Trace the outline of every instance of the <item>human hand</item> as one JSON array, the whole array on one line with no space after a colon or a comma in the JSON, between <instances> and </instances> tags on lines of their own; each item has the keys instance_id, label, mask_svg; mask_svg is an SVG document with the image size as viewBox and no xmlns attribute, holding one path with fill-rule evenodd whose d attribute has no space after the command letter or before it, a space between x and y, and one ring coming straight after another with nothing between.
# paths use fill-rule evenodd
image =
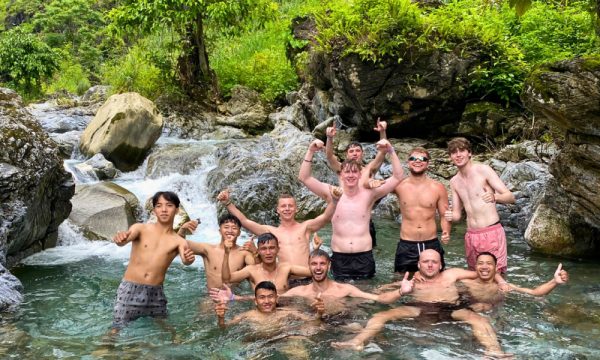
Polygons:
<instances>
[{"instance_id":1,"label":"human hand","mask_svg":"<svg viewBox=\"0 0 600 360\"><path fill-rule=\"evenodd\" d=\"M222 203L225 203L223 204L230 202L230 190L227 188L223 190L218 194L216 199Z\"/></svg>"},{"instance_id":2,"label":"human hand","mask_svg":"<svg viewBox=\"0 0 600 360\"><path fill-rule=\"evenodd\" d=\"M390 142L386 139L381 139L376 143L376 147L378 151L382 151L384 152L391 153L395 151L393 147Z\"/></svg>"},{"instance_id":3,"label":"human hand","mask_svg":"<svg viewBox=\"0 0 600 360\"><path fill-rule=\"evenodd\" d=\"M334 122L334 126L328 127L326 129L326 134L327 138L331 138L335 137L337 131Z\"/></svg>"},{"instance_id":4,"label":"human hand","mask_svg":"<svg viewBox=\"0 0 600 360\"><path fill-rule=\"evenodd\" d=\"M229 236L228 236L223 239L223 242L225 253L229 253L231 249L234 245L234 241L233 237Z\"/></svg>"},{"instance_id":5,"label":"human hand","mask_svg":"<svg viewBox=\"0 0 600 360\"><path fill-rule=\"evenodd\" d=\"M339 200L343 194L343 189L342 187L334 186L330 185L329 187L332 198L335 201Z\"/></svg>"},{"instance_id":6,"label":"human hand","mask_svg":"<svg viewBox=\"0 0 600 360\"><path fill-rule=\"evenodd\" d=\"M413 283L415 282L420 283L426 282L425 281L425 280L421 273L418 271L416 272L415 272L412 279Z\"/></svg>"},{"instance_id":7,"label":"human hand","mask_svg":"<svg viewBox=\"0 0 600 360\"><path fill-rule=\"evenodd\" d=\"M218 318L224 318L226 310L228 309L226 303L227 302L221 301L215 304L215 312Z\"/></svg>"},{"instance_id":8,"label":"human hand","mask_svg":"<svg viewBox=\"0 0 600 360\"><path fill-rule=\"evenodd\" d=\"M495 201L495 195L493 190L489 188L486 188L484 187L482 195L482 199L487 203L494 203Z\"/></svg>"},{"instance_id":9,"label":"human hand","mask_svg":"<svg viewBox=\"0 0 600 360\"><path fill-rule=\"evenodd\" d=\"M400 291L401 295L407 294L412 292L414 285L414 276L412 280L408 280L410 273L407 271L404 276L403 280L401 282Z\"/></svg>"},{"instance_id":10,"label":"human hand","mask_svg":"<svg viewBox=\"0 0 600 360\"><path fill-rule=\"evenodd\" d=\"M222 288L211 288L209 291L209 295L211 299L215 302L222 302L227 303L232 298L233 294L230 287L225 284L223 284Z\"/></svg>"},{"instance_id":11,"label":"human hand","mask_svg":"<svg viewBox=\"0 0 600 360\"><path fill-rule=\"evenodd\" d=\"M316 139L314 140L313 140L309 146L309 151L314 153L323 149L324 149L325 145L322 140Z\"/></svg>"},{"instance_id":12,"label":"human hand","mask_svg":"<svg viewBox=\"0 0 600 360\"><path fill-rule=\"evenodd\" d=\"M132 232L128 230L126 231L120 231L113 237L113 241L118 245L120 246L124 245L127 241L127 240L131 233Z\"/></svg>"},{"instance_id":13,"label":"human hand","mask_svg":"<svg viewBox=\"0 0 600 360\"><path fill-rule=\"evenodd\" d=\"M318 249L322 245L323 241L318 235L316 232L313 235L312 239L313 245L313 249Z\"/></svg>"},{"instance_id":14,"label":"human hand","mask_svg":"<svg viewBox=\"0 0 600 360\"><path fill-rule=\"evenodd\" d=\"M568 282L568 275L567 271L563 270L562 269L562 263L559 263L559 264L554 274L554 281L558 284L563 284L567 282Z\"/></svg>"},{"instance_id":15,"label":"human hand","mask_svg":"<svg viewBox=\"0 0 600 360\"><path fill-rule=\"evenodd\" d=\"M449 243L450 237L449 233L447 232L442 232L441 239L442 244L447 245Z\"/></svg>"},{"instance_id":16,"label":"human hand","mask_svg":"<svg viewBox=\"0 0 600 360\"><path fill-rule=\"evenodd\" d=\"M386 180L384 179L370 179L368 182L369 189L374 189L379 187L385 184Z\"/></svg>"},{"instance_id":17,"label":"human hand","mask_svg":"<svg viewBox=\"0 0 600 360\"><path fill-rule=\"evenodd\" d=\"M378 117L376 121L376 125L374 129L374 130L378 132L385 131L386 131L387 127L387 122L385 121L380 121L380 117Z\"/></svg>"},{"instance_id":18,"label":"human hand","mask_svg":"<svg viewBox=\"0 0 600 360\"><path fill-rule=\"evenodd\" d=\"M185 223L179 228L178 233L180 236L184 236L188 234L192 234L197 228L197 227L200 223L200 219L199 218L195 220L191 220Z\"/></svg>"},{"instance_id":19,"label":"human hand","mask_svg":"<svg viewBox=\"0 0 600 360\"><path fill-rule=\"evenodd\" d=\"M325 307L323 299L321 297L321 293L319 292L316 297L311 306L317 313L319 317L321 317L325 310Z\"/></svg>"},{"instance_id":20,"label":"human hand","mask_svg":"<svg viewBox=\"0 0 600 360\"><path fill-rule=\"evenodd\" d=\"M185 265L189 265L193 263L195 260L195 256L194 252L190 249L187 243L184 245L183 246L183 250L182 261Z\"/></svg>"},{"instance_id":21,"label":"human hand","mask_svg":"<svg viewBox=\"0 0 600 360\"><path fill-rule=\"evenodd\" d=\"M242 249L249 252L253 254L257 254L258 251L257 248L254 243L254 236L253 236L243 244Z\"/></svg>"}]
</instances>

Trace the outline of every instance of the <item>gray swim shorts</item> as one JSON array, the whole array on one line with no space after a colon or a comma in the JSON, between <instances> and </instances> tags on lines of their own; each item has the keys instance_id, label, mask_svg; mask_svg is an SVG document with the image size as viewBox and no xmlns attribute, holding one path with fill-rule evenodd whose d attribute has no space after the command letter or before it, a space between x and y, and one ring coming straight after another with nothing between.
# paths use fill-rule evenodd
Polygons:
<instances>
[{"instance_id":1,"label":"gray swim shorts","mask_svg":"<svg viewBox=\"0 0 600 360\"><path fill-rule=\"evenodd\" d=\"M139 284L122 280L117 292L113 314L113 323L111 327L121 329L130 322L140 317L149 316L167 318L167 301L163 291L163 285L157 285L155 286L151 285Z\"/></svg>"}]
</instances>

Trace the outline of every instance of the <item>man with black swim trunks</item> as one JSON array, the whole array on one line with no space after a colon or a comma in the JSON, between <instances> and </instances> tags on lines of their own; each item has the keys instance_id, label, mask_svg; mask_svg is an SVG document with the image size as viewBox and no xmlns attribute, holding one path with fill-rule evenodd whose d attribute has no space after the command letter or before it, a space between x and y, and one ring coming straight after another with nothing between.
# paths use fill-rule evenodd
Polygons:
<instances>
[{"instance_id":1,"label":"man with black swim trunks","mask_svg":"<svg viewBox=\"0 0 600 360\"><path fill-rule=\"evenodd\" d=\"M442 271L445 267L444 256L444 251L438 237L436 219L436 211L440 218L440 225L442 230L441 242L447 245L450 238L451 223L443 217L448 208L448 194L444 186L439 182L428 177L427 173L430 157L429 152L421 147L416 147L409 152L408 163L408 168L410 172L410 176L402 181L394 190L397 196L402 219L400 230L400 239L397 246L395 261L395 272L401 273L418 271L419 254L426 249L436 249L441 255Z\"/></svg>"}]
</instances>

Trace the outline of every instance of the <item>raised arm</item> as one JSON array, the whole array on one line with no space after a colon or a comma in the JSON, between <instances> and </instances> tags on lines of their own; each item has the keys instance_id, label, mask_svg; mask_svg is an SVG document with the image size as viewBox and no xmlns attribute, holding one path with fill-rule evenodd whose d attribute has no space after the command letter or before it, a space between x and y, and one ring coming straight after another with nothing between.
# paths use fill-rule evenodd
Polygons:
<instances>
[{"instance_id":1,"label":"raised arm","mask_svg":"<svg viewBox=\"0 0 600 360\"><path fill-rule=\"evenodd\" d=\"M379 151L384 151L390 156L390 160L392 165L392 170L393 174L390 178L386 179L385 183L379 187L372 189L375 198L380 198L384 196L393 191L395 187L399 184L402 179L403 175L403 170L399 159L395 151L394 147L390 144L388 140L383 139L377 143L377 147Z\"/></svg>"},{"instance_id":2,"label":"raised arm","mask_svg":"<svg viewBox=\"0 0 600 360\"><path fill-rule=\"evenodd\" d=\"M118 232L113 238L113 240L117 245L121 247L132 241L134 241L138 239L142 230L143 224L134 224L126 231L122 231Z\"/></svg>"},{"instance_id":3,"label":"raised arm","mask_svg":"<svg viewBox=\"0 0 600 360\"><path fill-rule=\"evenodd\" d=\"M328 165L334 172L339 173L341 170L341 164L338 158L335 156L333 148L334 144L334 138L336 134L335 120L332 127L327 127L326 132L326 137L327 135L325 150Z\"/></svg>"},{"instance_id":4,"label":"raised arm","mask_svg":"<svg viewBox=\"0 0 600 360\"><path fill-rule=\"evenodd\" d=\"M330 196L327 201L328 201L327 206L324 212L315 218L305 221L307 234L314 233L330 222L335 212L339 198L343 195L343 190L341 187L337 187L331 186L330 191Z\"/></svg>"},{"instance_id":5,"label":"raised arm","mask_svg":"<svg viewBox=\"0 0 600 360\"><path fill-rule=\"evenodd\" d=\"M249 219L232 203L229 189L225 189L220 192L217 196L217 200L227 209L229 213L237 217L240 221L242 226L253 234L258 235L269 231L269 229L264 225L255 222Z\"/></svg>"},{"instance_id":6,"label":"raised arm","mask_svg":"<svg viewBox=\"0 0 600 360\"><path fill-rule=\"evenodd\" d=\"M385 152L378 152L373 160L366 165L364 169L365 169L364 174L361 178L361 182L365 188L372 188L376 186L370 185L369 181L377 172L383 163L385 159ZM386 130L387 126L387 122L379 120L381 119L378 117L376 122L375 131L379 132L380 136L380 140L387 139Z\"/></svg>"},{"instance_id":7,"label":"raised arm","mask_svg":"<svg viewBox=\"0 0 600 360\"><path fill-rule=\"evenodd\" d=\"M452 180L451 179L450 183L452 198L451 204L449 201L449 209L445 211L444 216L445 220L449 222L457 222L461 220L463 207L462 202L457 192L454 187Z\"/></svg>"},{"instance_id":8,"label":"raised arm","mask_svg":"<svg viewBox=\"0 0 600 360\"><path fill-rule=\"evenodd\" d=\"M309 268L304 266L296 265L289 265L289 272L288 277L290 274L302 277L311 277L312 275Z\"/></svg>"},{"instance_id":9,"label":"raised arm","mask_svg":"<svg viewBox=\"0 0 600 360\"><path fill-rule=\"evenodd\" d=\"M450 241L451 222L445 218L445 213L449 210L449 206L448 195L446 188L440 183L436 184L437 191L439 195L437 203L437 209L439 217L440 225L442 230L441 241L445 246Z\"/></svg>"},{"instance_id":10,"label":"raised arm","mask_svg":"<svg viewBox=\"0 0 600 360\"><path fill-rule=\"evenodd\" d=\"M535 296L542 296L546 295L559 285L568 282L568 273L564 270L562 270L562 264L559 264L554 274L553 279L533 289L519 287L515 285L511 284L509 285L512 290L519 292L524 293Z\"/></svg>"},{"instance_id":11,"label":"raised arm","mask_svg":"<svg viewBox=\"0 0 600 360\"><path fill-rule=\"evenodd\" d=\"M505 185L497 174L490 166L486 165L482 165L482 169L485 175L486 179L488 183L491 187L491 189L484 189L486 193L482 197L484 201L489 202L494 202L502 204L510 204L515 203L515 198L511 191Z\"/></svg>"},{"instance_id":12,"label":"raised arm","mask_svg":"<svg viewBox=\"0 0 600 360\"><path fill-rule=\"evenodd\" d=\"M327 200L329 196L329 185L318 180L312 176L312 165L314 154L317 151L321 150L323 147L323 142L319 140L315 140L311 142L300 167L299 176L299 180L311 191L318 196L326 200Z\"/></svg>"},{"instance_id":13,"label":"raised arm","mask_svg":"<svg viewBox=\"0 0 600 360\"><path fill-rule=\"evenodd\" d=\"M243 280L250 278L251 275L249 271L249 267L247 266L238 271L231 273L229 265L229 257L230 251L233 246L233 241L227 238L224 242L224 255L222 265L222 283L237 283Z\"/></svg>"},{"instance_id":14,"label":"raised arm","mask_svg":"<svg viewBox=\"0 0 600 360\"><path fill-rule=\"evenodd\" d=\"M186 265L191 265L195 260L194 252L189 246L186 240L185 239L177 238L181 240L179 245L178 248L179 255L183 264Z\"/></svg>"}]
</instances>

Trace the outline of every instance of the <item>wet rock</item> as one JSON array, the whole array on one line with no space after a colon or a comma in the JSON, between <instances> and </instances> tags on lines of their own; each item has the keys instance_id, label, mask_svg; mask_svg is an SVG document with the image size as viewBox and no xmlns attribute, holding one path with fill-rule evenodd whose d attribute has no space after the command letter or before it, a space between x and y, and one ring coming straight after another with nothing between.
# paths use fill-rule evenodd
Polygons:
<instances>
[{"instance_id":1,"label":"wet rock","mask_svg":"<svg viewBox=\"0 0 600 360\"><path fill-rule=\"evenodd\" d=\"M110 86L102 85L91 86L82 96L81 99L82 102L93 103L102 103L106 101L110 92Z\"/></svg>"},{"instance_id":2,"label":"wet rock","mask_svg":"<svg viewBox=\"0 0 600 360\"><path fill-rule=\"evenodd\" d=\"M102 154L96 154L91 158L82 163L78 164L74 166L74 170L78 172L81 177L88 178L92 180L107 180L112 179L118 174L118 170L115 167L110 161L106 160Z\"/></svg>"},{"instance_id":3,"label":"wet rock","mask_svg":"<svg viewBox=\"0 0 600 360\"><path fill-rule=\"evenodd\" d=\"M139 213L139 203L135 195L120 186L110 182L101 182L103 183L77 185L75 196L70 200L73 204L73 210L69 217L70 221L82 229L86 237L90 239L103 240L110 240L119 231L126 231L131 225L135 223Z\"/></svg>"},{"instance_id":4,"label":"wet rock","mask_svg":"<svg viewBox=\"0 0 600 360\"><path fill-rule=\"evenodd\" d=\"M174 173L185 175L198 168L202 167L202 160L214 151L214 146L201 143L191 143L186 145L178 144L170 144L155 148L148 157L146 172L146 176L153 179L165 176Z\"/></svg>"},{"instance_id":5,"label":"wet rock","mask_svg":"<svg viewBox=\"0 0 600 360\"><path fill-rule=\"evenodd\" d=\"M130 171L136 169L143 161L148 151L160 136L163 123L162 117L152 102L136 93L127 93L111 96L98 111L95 117L86 128L81 139L80 148L83 154L90 156L101 153L119 169L123 171Z\"/></svg>"}]
</instances>

